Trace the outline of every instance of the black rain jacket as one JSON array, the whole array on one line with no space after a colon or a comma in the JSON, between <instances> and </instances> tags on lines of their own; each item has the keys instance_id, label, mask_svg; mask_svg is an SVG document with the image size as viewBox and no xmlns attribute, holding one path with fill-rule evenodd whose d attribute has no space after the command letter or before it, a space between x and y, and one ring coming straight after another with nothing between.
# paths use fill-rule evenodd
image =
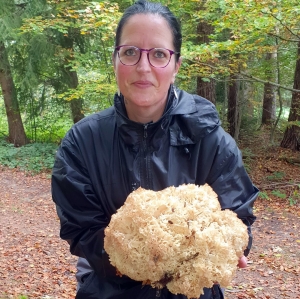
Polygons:
<instances>
[{"instance_id":1,"label":"black rain jacket","mask_svg":"<svg viewBox=\"0 0 300 299\"><path fill-rule=\"evenodd\" d=\"M244 168L240 151L232 137L222 129L215 106L210 102L196 95L192 95L180 90L176 90L171 86L165 111L160 120L154 123L142 124L134 122L128 119L122 96L115 95L114 106L85 118L73 126L65 136L57 153L52 176L52 193L61 223L60 237L69 242L71 254L86 258L94 271L77 294L76 299L106 299L187 298L181 295L173 295L164 289L159 293L147 286L142 287L140 282L133 281L125 276L121 278L115 275L115 270L109 263L107 254L103 251L104 231L112 216L123 204L128 195L139 186L157 191L168 187L191 183L199 185L208 183L217 194L222 208L234 210L239 217L249 228L249 246L245 252L247 256L252 240L250 227L255 219L252 209L258 191L249 178ZM208 289L206 298L218 298L213 289Z\"/></svg>"}]
</instances>

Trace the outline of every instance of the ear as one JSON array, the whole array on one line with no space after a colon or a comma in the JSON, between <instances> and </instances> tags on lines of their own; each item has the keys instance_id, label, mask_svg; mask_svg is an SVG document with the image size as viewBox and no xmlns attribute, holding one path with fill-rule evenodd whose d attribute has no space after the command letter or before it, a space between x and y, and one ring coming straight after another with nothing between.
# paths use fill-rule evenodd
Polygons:
<instances>
[{"instance_id":1,"label":"ear","mask_svg":"<svg viewBox=\"0 0 300 299\"><path fill-rule=\"evenodd\" d=\"M179 62L176 62L175 68L171 82L171 84L174 84L176 77L177 74L181 65L182 61L182 57L180 57L178 61Z\"/></svg>"}]
</instances>

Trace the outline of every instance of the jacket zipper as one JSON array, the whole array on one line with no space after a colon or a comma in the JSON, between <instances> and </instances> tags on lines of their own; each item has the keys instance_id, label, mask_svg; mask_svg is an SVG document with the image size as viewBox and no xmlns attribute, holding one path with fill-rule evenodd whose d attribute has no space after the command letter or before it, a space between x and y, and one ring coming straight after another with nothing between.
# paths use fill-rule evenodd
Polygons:
<instances>
[{"instance_id":1,"label":"jacket zipper","mask_svg":"<svg viewBox=\"0 0 300 299\"><path fill-rule=\"evenodd\" d=\"M141 167L141 184L143 187L148 189L151 188L149 180L149 155L147 143L148 131L147 133L148 125L150 124L145 124L143 130L143 143L142 141L143 147L143 153Z\"/></svg>"},{"instance_id":2,"label":"jacket zipper","mask_svg":"<svg viewBox=\"0 0 300 299\"><path fill-rule=\"evenodd\" d=\"M145 144L146 140L148 133L147 132L148 124L145 124L144 127L144 139L143 140Z\"/></svg>"}]
</instances>

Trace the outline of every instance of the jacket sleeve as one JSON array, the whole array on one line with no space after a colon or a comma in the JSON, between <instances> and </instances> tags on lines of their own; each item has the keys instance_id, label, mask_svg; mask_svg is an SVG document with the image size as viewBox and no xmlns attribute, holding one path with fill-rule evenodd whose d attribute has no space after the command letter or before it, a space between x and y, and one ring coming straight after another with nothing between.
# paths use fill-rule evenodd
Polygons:
<instances>
[{"instance_id":1,"label":"jacket sleeve","mask_svg":"<svg viewBox=\"0 0 300 299\"><path fill-rule=\"evenodd\" d=\"M102 252L104 239L104 228L108 225L109 221L103 210L100 199L96 196L86 167L83 160L83 156L71 130L66 136L57 152L52 174L52 196L57 208L57 212L60 219L61 225L60 236L70 244L70 250L72 254L86 258L93 269L101 276L105 275L104 270L108 268L103 264L108 262L107 258L103 258L104 253Z\"/></svg>"},{"instance_id":2,"label":"jacket sleeve","mask_svg":"<svg viewBox=\"0 0 300 299\"><path fill-rule=\"evenodd\" d=\"M222 209L232 209L248 228L249 240L248 246L244 253L247 257L249 253L252 243L252 239L251 226L254 222L256 218L253 213L253 205L259 193L258 189L254 186L245 169L243 162L241 153L232 137L228 134L220 127L213 133L217 135L218 145L215 152L213 164L209 177L208 182L217 194L221 205Z\"/></svg>"}]
</instances>

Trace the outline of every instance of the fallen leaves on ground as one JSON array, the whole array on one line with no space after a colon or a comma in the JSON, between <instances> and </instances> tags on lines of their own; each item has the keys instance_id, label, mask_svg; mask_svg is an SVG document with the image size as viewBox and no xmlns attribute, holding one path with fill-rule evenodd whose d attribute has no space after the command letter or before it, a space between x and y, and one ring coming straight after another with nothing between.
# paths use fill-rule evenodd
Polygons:
<instances>
[{"instance_id":1,"label":"fallen leaves on ground","mask_svg":"<svg viewBox=\"0 0 300 299\"><path fill-rule=\"evenodd\" d=\"M244 133L239 145L243 152L247 153L244 158L245 164L249 171L250 176L261 192L261 196L255 203L255 213L257 219L252 228L254 240L249 257L249 263L247 268L238 270L236 277L226 291L226 299L249 299L254 298L267 299L300 298L300 152L281 148L277 146L269 146L268 142L270 132L263 127L254 137ZM278 135L278 145L283 136Z\"/></svg>"},{"instance_id":2,"label":"fallen leaves on ground","mask_svg":"<svg viewBox=\"0 0 300 299\"><path fill-rule=\"evenodd\" d=\"M236 277L226 291L226 298L234 299L259 298L265 299L294 298L300 298L300 245L299 241L300 223L300 210L299 206L289 207L286 203L268 202L265 200L258 200L256 204L256 214L258 218L253 227L254 242L249 258L249 263L247 268L238 270Z\"/></svg>"},{"instance_id":3,"label":"fallen leaves on ground","mask_svg":"<svg viewBox=\"0 0 300 299\"><path fill-rule=\"evenodd\" d=\"M14 298L18 295L26 295L30 298L49 299L74 298L76 290L75 272L76 258L70 254L68 244L59 238L59 223L50 192L50 180L47 175L29 176L22 172L3 168L0 172L0 262L0 298ZM243 299L258 298L263 299L300 298L300 199L292 207L288 198L279 198L268 190L268 199L258 199L255 204L255 213L258 219L253 226L254 243L249 258L248 268L238 270L236 276L231 285L226 288L226 299ZM283 182L300 181L300 169L299 165L289 163L284 159L278 160L276 152L268 151L268 157L251 160L251 178L263 192L268 188L282 186L282 192L288 192L292 195L299 191L299 185L292 184ZM285 177L278 183L270 180L271 175L277 180L278 172L285 173Z\"/></svg>"},{"instance_id":4,"label":"fallen leaves on ground","mask_svg":"<svg viewBox=\"0 0 300 299\"><path fill-rule=\"evenodd\" d=\"M69 248L68 244L59 238L59 221L56 214L55 207L52 201L50 191L50 180L45 176L27 176L23 173L15 170L2 169L0 172L0 246L0 298L15 298L19 295L26 295L30 298L75 298L76 283L74 278L76 259L69 252Z\"/></svg>"}]
</instances>

